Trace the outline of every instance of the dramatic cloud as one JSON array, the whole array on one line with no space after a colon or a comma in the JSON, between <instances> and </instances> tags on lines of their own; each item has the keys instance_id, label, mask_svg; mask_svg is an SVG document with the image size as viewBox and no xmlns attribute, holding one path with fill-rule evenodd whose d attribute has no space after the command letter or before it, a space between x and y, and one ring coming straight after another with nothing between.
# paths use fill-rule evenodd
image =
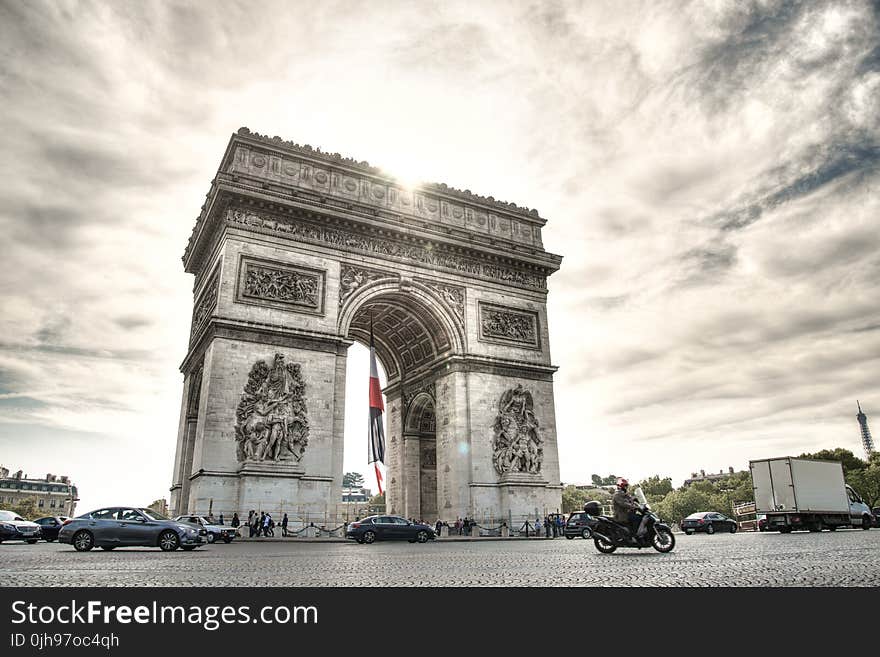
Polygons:
<instances>
[{"instance_id":1,"label":"dramatic cloud","mask_svg":"<svg viewBox=\"0 0 880 657\"><path fill-rule=\"evenodd\" d=\"M36 474L51 471L74 475L90 508L127 489L143 504L168 493L192 300L192 278L181 271L180 256L230 133L241 126L370 161L403 178L440 181L539 209L548 220L544 246L566 258L550 282L549 307L563 480L584 482L594 472L640 476L745 467L748 459L839 446L860 450L854 400L880 416L880 312L880 10L875 3L751 2L429 3L39 2L0 0L0 145L3 313L0 319L0 452L4 464ZM346 469L364 470L361 405L350 398ZM363 355L351 356L351 390L362 391Z\"/></svg>"}]
</instances>

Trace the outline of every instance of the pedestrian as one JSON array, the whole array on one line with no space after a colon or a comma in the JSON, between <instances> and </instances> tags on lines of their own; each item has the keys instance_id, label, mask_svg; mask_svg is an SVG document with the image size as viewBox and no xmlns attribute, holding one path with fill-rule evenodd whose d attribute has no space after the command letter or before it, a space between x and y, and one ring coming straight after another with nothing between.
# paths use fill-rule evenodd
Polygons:
<instances>
[{"instance_id":1,"label":"pedestrian","mask_svg":"<svg viewBox=\"0 0 880 657\"><path fill-rule=\"evenodd\" d=\"M288 520L288 514L284 513L281 525L282 525L282 536L287 536Z\"/></svg>"},{"instance_id":2,"label":"pedestrian","mask_svg":"<svg viewBox=\"0 0 880 657\"><path fill-rule=\"evenodd\" d=\"M240 521L236 511L233 515L233 517L231 521L231 526L234 528L238 528L240 525Z\"/></svg>"},{"instance_id":3,"label":"pedestrian","mask_svg":"<svg viewBox=\"0 0 880 657\"><path fill-rule=\"evenodd\" d=\"M263 532L263 536L269 536L269 532L271 520L270 514L266 513L262 520Z\"/></svg>"},{"instance_id":4,"label":"pedestrian","mask_svg":"<svg viewBox=\"0 0 880 657\"><path fill-rule=\"evenodd\" d=\"M550 519L550 523L552 531L553 538L557 538L557 529L556 518Z\"/></svg>"},{"instance_id":5,"label":"pedestrian","mask_svg":"<svg viewBox=\"0 0 880 657\"><path fill-rule=\"evenodd\" d=\"M541 529L542 531L541 521L539 517L537 517L535 523L534 528L536 537L540 537Z\"/></svg>"},{"instance_id":6,"label":"pedestrian","mask_svg":"<svg viewBox=\"0 0 880 657\"><path fill-rule=\"evenodd\" d=\"M255 529L258 538L262 535L263 527L265 519L265 512L261 512L260 516L258 518L255 514Z\"/></svg>"},{"instance_id":7,"label":"pedestrian","mask_svg":"<svg viewBox=\"0 0 880 657\"><path fill-rule=\"evenodd\" d=\"M219 525L223 526L224 524L224 515L221 513L219 517Z\"/></svg>"},{"instance_id":8,"label":"pedestrian","mask_svg":"<svg viewBox=\"0 0 880 657\"><path fill-rule=\"evenodd\" d=\"M251 510L248 515L247 525L248 527L251 532L251 537L252 535L253 519L255 512L254 510Z\"/></svg>"},{"instance_id":9,"label":"pedestrian","mask_svg":"<svg viewBox=\"0 0 880 657\"><path fill-rule=\"evenodd\" d=\"M563 515L560 514L557 518L557 527L559 535L562 536L564 533L564 519Z\"/></svg>"},{"instance_id":10,"label":"pedestrian","mask_svg":"<svg viewBox=\"0 0 880 657\"><path fill-rule=\"evenodd\" d=\"M440 519L437 519L435 527L437 537L441 536L441 533L443 524Z\"/></svg>"}]
</instances>

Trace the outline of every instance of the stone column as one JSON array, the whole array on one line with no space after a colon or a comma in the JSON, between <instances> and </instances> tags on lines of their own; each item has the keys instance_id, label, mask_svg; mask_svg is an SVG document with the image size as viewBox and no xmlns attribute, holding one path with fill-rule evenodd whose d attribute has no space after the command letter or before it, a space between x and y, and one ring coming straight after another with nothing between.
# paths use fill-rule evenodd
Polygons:
<instances>
[{"instance_id":1,"label":"stone column","mask_svg":"<svg viewBox=\"0 0 880 657\"><path fill-rule=\"evenodd\" d=\"M404 435L403 461L404 465L402 470L404 497L403 515L407 518L420 519L421 511L421 461L420 439L418 435Z\"/></svg>"},{"instance_id":2,"label":"stone column","mask_svg":"<svg viewBox=\"0 0 880 657\"><path fill-rule=\"evenodd\" d=\"M346 367L348 346L339 347L336 357L334 376L333 411L331 470L333 481L331 488L331 498L328 502L335 515L336 506L341 503L342 475L343 477L345 401Z\"/></svg>"}]
</instances>

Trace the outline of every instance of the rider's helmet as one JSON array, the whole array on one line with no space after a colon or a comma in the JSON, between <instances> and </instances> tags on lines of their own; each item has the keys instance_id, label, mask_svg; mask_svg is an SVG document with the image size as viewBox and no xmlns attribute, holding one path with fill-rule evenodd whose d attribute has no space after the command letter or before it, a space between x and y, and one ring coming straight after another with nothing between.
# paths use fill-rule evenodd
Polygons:
<instances>
[{"instance_id":1,"label":"rider's helmet","mask_svg":"<svg viewBox=\"0 0 880 657\"><path fill-rule=\"evenodd\" d=\"M620 477L617 481L617 488L620 490L626 490L629 484L628 480L622 477Z\"/></svg>"}]
</instances>

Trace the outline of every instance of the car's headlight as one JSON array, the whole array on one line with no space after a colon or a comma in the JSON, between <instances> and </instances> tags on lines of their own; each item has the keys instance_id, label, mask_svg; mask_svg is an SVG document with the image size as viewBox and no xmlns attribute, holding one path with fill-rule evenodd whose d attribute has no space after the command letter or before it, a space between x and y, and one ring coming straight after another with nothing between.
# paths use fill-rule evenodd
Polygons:
<instances>
[{"instance_id":1,"label":"car's headlight","mask_svg":"<svg viewBox=\"0 0 880 657\"><path fill-rule=\"evenodd\" d=\"M188 525L178 524L177 527L182 530L188 533L194 533L197 531Z\"/></svg>"}]
</instances>

